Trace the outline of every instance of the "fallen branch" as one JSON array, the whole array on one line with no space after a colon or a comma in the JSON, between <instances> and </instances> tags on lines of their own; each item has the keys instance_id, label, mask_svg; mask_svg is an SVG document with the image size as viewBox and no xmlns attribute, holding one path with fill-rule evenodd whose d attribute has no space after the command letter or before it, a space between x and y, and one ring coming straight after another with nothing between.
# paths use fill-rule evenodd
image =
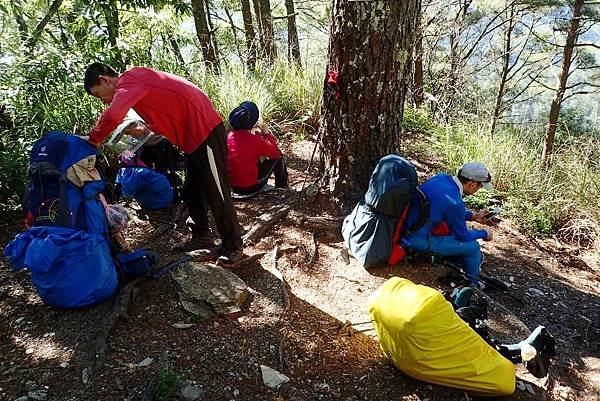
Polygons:
<instances>
[{"instance_id":1,"label":"fallen branch","mask_svg":"<svg viewBox=\"0 0 600 401\"><path fill-rule=\"evenodd\" d=\"M100 329L96 334L93 340L93 353L89 359L87 370L88 374L93 370L101 368L104 364L108 347L108 339L112 331L121 319L128 320L127 312L130 303L136 295L137 289L136 285L139 279L136 279L121 287L115 299L112 310L108 314L101 325Z\"/></svg>"},{"instance_id":2,"label":"fallen branch","mask_svg":"<svg viewBox=\"0 0 600 401\"><path fill-rule=\"evenodd\" d=\"M259 216L251 228L242 238L245 246L251 245L256 242L266 234L270 230L274 227L274 225L287 215L292 205L276 206L274 209Z\"/></svg>"},{"instance_id":3,"label":"fallen branch","mask_svg":"<svg viewBox=\"0 0 600 401\"><path fill-rule=\"evenodd\" d=\"M288 286L283 275L277 266L277 260L279 248L276 244L272 251L273 259L272 273L278 280L280 284L284 306L283 310L280 315L277 324L281 324L285 315L291 306L290 297ZM278 345L278 357L281 371L286 368L285 353L286 331L285 326L280 330L281 336Z\"/></svg>"}]
</instances>

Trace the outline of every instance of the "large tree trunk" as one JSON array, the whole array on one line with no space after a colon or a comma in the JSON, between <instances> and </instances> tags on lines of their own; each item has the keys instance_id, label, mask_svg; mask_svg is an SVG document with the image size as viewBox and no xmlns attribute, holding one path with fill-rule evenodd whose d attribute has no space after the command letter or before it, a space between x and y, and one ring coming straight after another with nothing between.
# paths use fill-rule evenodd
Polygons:
<instances>
[{"instance_id":1,"label":"large tree trunk","mask_svg":"<svg viewBox=\"0 0 600 401\"><path fill-rule=\"evenodd\" d=\"M256 53L255 34L253 24L250 2L250 0L241 0L242 10L242 15L243 19L245 36L247 52L247 65L249 69L254 69L256 62Z\"/></svg>"},{"instance_id":2,"label":"large tree trunk","mask_svg":"<svg viewBox=\"0 0 600 401\"><path fill-rule=\"evenodd\" d=\"M260 38L262 50L262 54L270 64L276 59L276 50L274 38L273 21L271 11L270 0L257 0L260 8L260 14L259 16L260 20L261 34Z\"/></svg>"},{"instance_id":3,"label":"large tree trunk","mask_svg":"<svg viewBox=\"0 0 600 401\"><path fill-rule=\"evenodd\" d=\"M543 167L547 167L550 165L553 148L557 122L559 117L561 105L563 99L572 61L573 51L578 39L581 13L582 12L583 0L576 0L572 7L572 17L569 28L565 45L563 49L563 56L561 72L559 78L559 85L551 105L549 116L549 120L546 132L542 158Z\"/></svg>"},{"instance_id":4,"label":"large tree trunk","mask_svg":"<svg viewBox=\"0 0 600 401\"><path fill-rule=\"evenodd\" d=\"M329 68L339 71L339 96L334 94L325 83L322 108L323 120L320 130L322 154L325 171L325 178L330 191L343 200L355 199L362 195L367 188L369 177L376 163L382 156L399 150L405 94L411 67L412 42L420 6L420 0L361 2L345 0L334 0L329 51Z\"/></svg>"},{"instance_id":5,"label":"large tree trunk","mask_svg":"<svg viewBox=\"0 0 600 401\"><path fill-rule=\"evenodd\" d=\"M423 51L422 42L423 28L421 24L420 17L416 29L415 34L414 57L413 86L413 99L416 108L420 108L424 99L424 84L423 61Z\"/></svg>"},{"instance_id":6,"label":"large tree trunk","mask_svg":"<svg viewBox=\"0 0 600 401\"><path fill-rule=\"evenodd\" d=\"M448 95L447 110L449 111L446 115L447 119L453 113L454 99L458 98L460 90L460 72L461 66L460 41L460 37L463 31L465 18L472 0L459 0L459 11L455 18L452 32L449 38L450 42L450 62L446 92Z\"/></svg>"},{"instance_id":7,"label":"large tree trunk","mask_svg":"<svg viewBox=\"0 0 600 401\"><path fill-rule=\"evenodd\" d=\"M204 0L192 0L191 2L196 31L204 61L206 67L213 71L217 71L219 66L217 56L212 42L207 19L207 13L205 9Z\"/></svg>"},{"instance_id":8,"label":"large tree trunk","mask_svg":"<svg viewBox=\"0 0 600 401\"><path fill-rule=\"evenodd\" d=\"M502 68L499 85L492 117L491 127L490 129L491 133L494 133L496 128L497 122L504 105L503 99L509 71L509 67L512 35L515 23L515 6L514 3L510 6L508 24L504 39L504 47L502 57Z\"/></svg>"},{"instance_id":9,"label":"large tree trunk","mask_svg":"<svg viewBox=\"0 0 600 401\"><path fill-rule=\"evenodd\" d=\"M285 3L287 15L288 37L288 61L293 62L299 67L301 67L301 57L300 53L298 33L296 23L296 15L294 5L294 0L285 0Z\"/></svg>"}]
</instances>

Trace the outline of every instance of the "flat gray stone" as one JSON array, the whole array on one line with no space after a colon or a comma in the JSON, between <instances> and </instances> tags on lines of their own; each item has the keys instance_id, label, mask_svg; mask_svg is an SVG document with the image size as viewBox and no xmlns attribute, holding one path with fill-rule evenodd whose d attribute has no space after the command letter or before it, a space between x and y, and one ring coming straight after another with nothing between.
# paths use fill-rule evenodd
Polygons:
<instances>
[{"instance_id":1,"label":"flat gray stone","mask_svg":"<svg viewBox=\"0 0 600 401\"><path fill-rule=\"evenodd\" d=\"M262 376L263 382L266 386L270 388L275 389L282 385L290 380L287 376L281 373L274 369L264 365L260 365Z\"/></svg>"},{"instance_id":2,"label":"flat gray stone","mask_svg":"<svg viewBox=\"0 0 600 401\"><path fill-rule=\"evenodd\" d=\"M208 318L214 315L220 315L241 312L240 306L245 302L249 295L247 284L230 271L214 265L203 264L191 261L179 266L173 270L172 275L177 284L179 289L178 293L180 302L184 309L202 318Z\"/></svg>"},{"instance_id":3,"label":"flat gray stone","mask_svg":"<svg viewBox=\"0 0 600 401\"><path fill-rule=\"evenodd\" d=\"M195 401L200 399L202 392L200 389L189 383L183 383L179 390L179 399L186 401Z\"/></svg>"}]
</instances>

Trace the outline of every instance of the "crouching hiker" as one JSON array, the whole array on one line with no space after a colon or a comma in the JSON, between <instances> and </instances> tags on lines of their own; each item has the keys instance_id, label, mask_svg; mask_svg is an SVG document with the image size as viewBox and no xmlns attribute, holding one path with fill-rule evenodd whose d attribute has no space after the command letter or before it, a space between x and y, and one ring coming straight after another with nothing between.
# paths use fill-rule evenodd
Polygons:
<instances>
[{"instance_id":1,"label":"crouching hiker","mask_svg":"<svg viewBox=\"0 0 600 401\"><path fill-rule=\"evenodd\" d=\"M475 214L467 209L463 201L462 197L466 195L474 195L480 188L492 189L491 176L487 168L479 163L472 162L464 165L455 176L446 174L437 174L419 187L421 193L425 195L426 203L421 202L417 192L411 199L409 210L403 228L402 245L413 251L429 252L444 257L455 257L463 269L470 277L473 285L483 286L478 280L482 256L478 239L486 241L492 240L492 232L488 229L475 230L467 228L466 221L476 221L484 224L489 212L484 210ZM413 232L412 227L418 227Z\"/></svg>"},{"instance_id":2,"label":"crouching hiker","mask_svg":"<svg viewBox=\"0 0 600 401\"><path fill-rule=\"evenodd\" d=\"M88 139L92 143L98 145L121 123L129 109L133 108L153 132L166 137L185 154L186 172L186 201L190 217L190 226L192 230L192 240L175 247L182 251L215 247L208 223L208 210L210 206L222 243L217 250L224 262L233 261L241 256L242 250L241 229L231 199L229 180L226 169L227 158L226 132L220 116L206 94L192 83L180 77L168 73L141 67L134 67L119 75L109 66L99 63L93 63L85 70L84 83L85 91L110 105L99 118Z\"/></svg>"},{"instance_id":3,"label":"crouching hiker","mask_svg":"<svg viewBox=\"0 0 600 401\"><path fill-rule=\"evenodd\" d=\"M278 146L276 139L264 123L257 124L259 117L259 110L256 104L250 101L245 101L230 112L229 121L233 129L228 135L227 141L228 149L227 162L229 175L233 192L240 195L250 195L260 191L267 183L270 176L274 173L275 179L275 187L280 188L288 188L288 174L284 156Z\"/></svg>"}]
</instances>

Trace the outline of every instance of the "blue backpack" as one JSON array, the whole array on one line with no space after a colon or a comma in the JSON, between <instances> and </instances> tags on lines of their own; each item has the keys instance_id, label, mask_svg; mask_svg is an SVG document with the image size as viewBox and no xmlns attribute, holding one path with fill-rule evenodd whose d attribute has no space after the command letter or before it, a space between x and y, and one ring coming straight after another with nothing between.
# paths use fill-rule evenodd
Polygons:
<instances>
[{"instance_id":1,"label":"blue backpack","mask_svg":"<svg viewBox=\"0 0 600 401\"><path fill-rule=\"evenodd\" d=\"M34 286L44 303L55 307L68 308L85 307L99 302L114 294L118 288L119 278L132 278L142 270L141 266L147 266L147 273L155 259L145 257L144 251L138 251L135 257L119 258L111 247L104 206L99 196L105 185L94 165L99 154L98 150L79 137L60 131L53 131L46 134L33 145L28 172L29 183L24 201L24 208L27 214L28 230L18 235L4 248L4 254L16 270L29 268ZM125 263L119 263L119 259L124 259Z\"/></svg>"}]
</instances>

